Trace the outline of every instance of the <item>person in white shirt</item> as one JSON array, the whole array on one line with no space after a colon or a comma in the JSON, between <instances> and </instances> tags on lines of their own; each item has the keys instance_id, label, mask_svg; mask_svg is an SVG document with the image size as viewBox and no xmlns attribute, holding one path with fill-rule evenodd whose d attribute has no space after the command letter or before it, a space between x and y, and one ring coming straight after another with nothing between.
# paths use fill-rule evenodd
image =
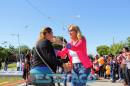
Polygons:
<instances>
[{"instance_id":1,"label":"person in white shirt","mask_svg":"<svg viewBox=\"0 0 130 86\"><path fill-rule=\"evenodd\" d=\"M17 71L20 71L20 61L17 61Z\"/></svg>"}]
</instances>

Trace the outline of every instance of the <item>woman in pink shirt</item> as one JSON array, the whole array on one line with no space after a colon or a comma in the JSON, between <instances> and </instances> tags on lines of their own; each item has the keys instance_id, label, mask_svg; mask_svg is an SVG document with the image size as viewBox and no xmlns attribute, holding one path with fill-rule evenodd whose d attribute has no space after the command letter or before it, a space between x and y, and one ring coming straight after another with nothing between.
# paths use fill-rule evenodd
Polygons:
<instances>
[{"instance_id":1,"label":"woman in pink shirt","mask_svg":"<svg viewBox=\"0 0 130 86\"><path fill-rule=\"evenodd\" d=\"M74 25L70 25L68 30L69 32L70 37L71 41L71 42L67 44L65 48L62 49L62 51L57 52L57 55L61 56L61 58L64 58L65 55L68 54L70 61L73 66L72 73L72 86L85 86L87 81L87 78L90 73L92 65L92 64L87 54L86 40L84 36L82 36L81 32L78 26Z\"/></svg>"}]
</instances>

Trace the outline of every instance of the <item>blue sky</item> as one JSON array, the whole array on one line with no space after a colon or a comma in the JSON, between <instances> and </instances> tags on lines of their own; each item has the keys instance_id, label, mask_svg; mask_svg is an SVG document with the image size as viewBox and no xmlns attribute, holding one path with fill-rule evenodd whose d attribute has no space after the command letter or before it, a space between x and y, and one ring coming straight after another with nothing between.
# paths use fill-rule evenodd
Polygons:
<instances>
[{"instance_id":1,"label":"blue sky","mask_svg":"<svg viewBox=\"0 0 130 86\"><path fill-rule=\"evenodd\" d=\"M87 44L88 52L91 53L96 53L96 47L103 44L110 45L112 44L113 38L114 36L115 42L125 41L128 36L130 36L130 0L0 0L0 44L4 41L8 41L7 46L9 43L15 46L18 46L17 36L12 36L9 34L20 34L20 45L25 44L29 46L30 47L34 46L36 41L37 40L40 29L44 26L49 26L53 28L54 34L55 35L62 36L62 35L68 40L69 40L69 36L67 30L67 26L70 24L75 24L79 26L83 34L87 39ZM52 17L49 20L48 17ZM74 17L76 16L81 16L79 17Z\"/></svg>"}]
</instances>

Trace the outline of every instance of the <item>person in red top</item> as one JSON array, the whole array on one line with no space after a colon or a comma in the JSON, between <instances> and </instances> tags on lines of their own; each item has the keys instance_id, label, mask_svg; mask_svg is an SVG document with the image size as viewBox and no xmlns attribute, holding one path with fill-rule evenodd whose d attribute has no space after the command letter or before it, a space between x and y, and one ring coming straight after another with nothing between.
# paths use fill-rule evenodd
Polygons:
<instances>
[{"instance_id":1,"label":"person in red top","mask_svg":"<svg viewBox=\"0 0 130 86\"><path fill-rule=\"evenodd\" d=\"M90 73L92 65L92 63L89 58L87 52L86 40L84 36L82 36L81 32L78 26L76 25L72 25L74 24L70 25L68 31L69 31L70 39L71 39L70 43L67 44L65 48L62 49L62 51L58 51L57 54L58 55L62 57L63 59L65 55L68 54L70 61L73 66L72 69L73 67L72 72L72 86L85 86L87 81L87 78ZM85 77L80 77L83 76Z\"/></svg>"},{"instance_id":2,"label":"person in red top","mask_svg":"<svg viewBox=\"0 0 130 86\"><path fill-rule=\"evenodd\" d=\"M99 57L100 56L96 55L93 62L93 67L95 71L95 73L99 74L99 62L98 61Z\"/></svg>"}]
</instances>

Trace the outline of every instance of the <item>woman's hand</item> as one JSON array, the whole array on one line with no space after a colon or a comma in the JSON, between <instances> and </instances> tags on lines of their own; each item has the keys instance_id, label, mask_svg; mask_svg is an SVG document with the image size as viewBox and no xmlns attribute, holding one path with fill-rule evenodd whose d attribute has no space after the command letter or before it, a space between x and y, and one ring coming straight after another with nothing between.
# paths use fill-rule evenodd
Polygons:
<instances>
[{"instance_id":1,"label":"woman's hand","mask_svg":"<svg viewBox=\"0 0 130 86\"><path fill-rule=\"evenodd\" d=\"M73 46L69 43L67 43L66 46L67 49L71 49L72 47Z\"/></svg>"}]
</instances>

